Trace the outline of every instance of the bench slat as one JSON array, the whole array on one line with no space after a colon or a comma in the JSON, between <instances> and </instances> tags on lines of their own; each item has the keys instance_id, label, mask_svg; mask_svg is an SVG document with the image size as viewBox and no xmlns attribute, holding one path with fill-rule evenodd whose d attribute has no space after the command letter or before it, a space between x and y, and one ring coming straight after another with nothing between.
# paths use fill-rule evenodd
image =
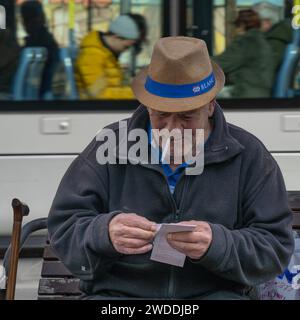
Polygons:
<instances>
[{"instance_id":1,"label":"bench slat","mask_svg":"<svg viewBox=\"0 0 300 320\"><path fill-rule=\"evenodd\" d=\"M43 259L48 261L49 260L59 260L59 259L55 253L54 252L50 245L46 245L44 249L43 258Z\"/></svg>"},{"instance_id":2,"label":"bench slat","mask_svg":"<svg viewBox=\"0 0 300 320\"><path fill-rule=\"evenodd\" d=\"M300 191L289 191L288 193L288 197L290 206L293 211L300 211Z\"/></svg>"},{"instance_id":3,"label":"bench slat","mask_svg":"<svg viewBox=\"0 0 300 320\"><path fill-rule=\"evenodd\" d=\"M73 276L70 272L63 264L61 261L44 261L41 274L43 278L48 278L69 277L73 277Z\"/></svg>"},{"instance_id":4,"label":"bench slat","mask_svg":"<svg viewBox=\"0 0 300 320\"><path fill-rule=\"evenodd\" d=\"M300 210L298 211L294 211L293 214L293 223L292 221L293 228L298 229L300 229Z\"/></svg>"},{"instance_id":5,"label":"bench slat","mask_svg":"<svg viewBox=\"0 0 300 320\"><path fill-rule=\"evenodd\" d=\"M72 296L64 295L40 295L42 296L38 296L38 300L79 300L80 298L80 296L78 295L70 295Z\"/></svg>"},{"instance_id":6,"label":"bench slat","mask_svg":"<svg viewBox=\"0 0 300 320\"><path fill-rule=\"evenodd\" d=\"M71 295L78 295L82 294L80 290L79 289L79 279L74 278L52 279L47 279L43 278L45 279L40 279L39 286L39 290L38 294L41 295L66 295L64 294Z\"/></svg>"}]
</instances>

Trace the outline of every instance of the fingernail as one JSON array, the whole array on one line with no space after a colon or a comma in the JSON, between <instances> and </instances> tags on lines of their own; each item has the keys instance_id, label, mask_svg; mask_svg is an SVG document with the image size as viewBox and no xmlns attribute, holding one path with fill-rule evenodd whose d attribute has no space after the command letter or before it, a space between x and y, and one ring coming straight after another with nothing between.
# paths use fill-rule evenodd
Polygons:
<instances>
[{"instance_id":1,"label":"fingernail","mask_svg":"<svg viewBox=\"0 0 300 320\"><path fill-rule=\"evenodd\" d=\"M151 231L155 232L157 229L156 225L152 225L151 230Z\"/></svg>"}]
</instances>

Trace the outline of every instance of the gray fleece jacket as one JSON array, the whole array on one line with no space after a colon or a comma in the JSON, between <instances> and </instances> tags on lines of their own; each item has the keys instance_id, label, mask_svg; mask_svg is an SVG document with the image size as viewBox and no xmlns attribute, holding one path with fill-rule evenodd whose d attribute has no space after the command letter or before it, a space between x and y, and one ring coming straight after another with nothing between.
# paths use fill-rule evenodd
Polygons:
<instances>
[{"instance_id":1,"label":"gray fleece jacket","mask_svg":"<svg viewBox=\"0 0 300 320\"><path fill-rule=\"evenodd\" d=\"M292 215L288 204L286 191L282 175L276 162L264 146L255 136L236 126L227 123L221 109L217 104L213 117L213 130L210 138L205 147L205 166L202 174L195 176L182 174L173 195L170 192L166 178L160 165L142 164L111 164L101 165L97 163L96 152L101 142L94 140L88 146L73 162L62 179L50 211L48 227L52 246L68 269L81 280L80 285L82 291L89 295L158 298L200 298L220 290L230 290L242 293L248 292L251 287L264 282L282 273L289 261L294 245L291 229ZM199 260L187 259L183 268L160 263L149 259L151 253L135 255L124 255L117 252L109 239L108 226L112 217L121 212L134 212L158 223L178 222L185 220L203 220L211 224L213 238L207 253ZM147 129L149 121L148 113L145 107L140 106L128 121L128 130L139 128ZM118 131L118 122L108 127Z\"/></svg>"}]
</instances>

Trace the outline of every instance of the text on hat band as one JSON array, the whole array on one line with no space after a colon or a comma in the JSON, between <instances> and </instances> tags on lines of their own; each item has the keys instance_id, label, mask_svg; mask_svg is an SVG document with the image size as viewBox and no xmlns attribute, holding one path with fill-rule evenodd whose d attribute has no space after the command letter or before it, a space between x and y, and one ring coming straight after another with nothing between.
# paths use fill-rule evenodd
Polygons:
<instances>
[{"instance_id":1,"label":"text on hat band","mask_svg":"<svg viewBox=\"0 0 300 320\"><path fill-rule=\"evenodd\" d=\"M209 76L202 80L201 81L189 84L166 84L158 82L154 80L149 76L147 78L145 84L145 89L152 94L162 97L169 98L187 98L196 96L201 95L210 91L214 87L215 83L215 77L213 71Z\"/></svg>"}]
</instances>

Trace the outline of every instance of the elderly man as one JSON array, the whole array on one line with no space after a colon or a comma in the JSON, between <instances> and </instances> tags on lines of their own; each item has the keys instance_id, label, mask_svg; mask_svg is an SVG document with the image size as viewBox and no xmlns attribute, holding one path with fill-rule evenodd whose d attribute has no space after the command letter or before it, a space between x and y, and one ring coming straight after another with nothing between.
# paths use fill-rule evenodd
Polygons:
<instances>
[{"instance_id":1,"label":"elderly man","mask_svg":"<svg viewBox=\"0 0 300 320\"><path fill-rule=\"evenodd\" d=\"M158 40L154 48L150 65L133 80L132 88L137 98L142 104L126 122L129 134L135 129L148 132L152 130L192 129L194 144L197 129L204 129L204 169L201 174L186 174L186 169L194 164L187 162L177 163L173 161L175 141L169 149L171 160L169 164L162 161L156 163L141 161L125 162L118 151L116 162L99 164L99 152L105 142L95 138L72 164L62 180L53 203L49 218L49 229L52 246L69 270L81 280L81 289L86 295L100 299L109 297L148 298L249 299L249 293L253 287L280 274L288 264L293 247L291 228L291 214L287 201L285 186L279 167L262 143L252 135L240 128L226 122L222 110L214 99L224 84L224 75L220 67L210 60L205 43L199 39L184 37L168 37ZM195 226L193 230L167 234L166 238L172 248L186 256L185 265L181 267L155 261L150 258L159 223L175 223ZM107 127L119 137L120 124L115 123ZM124 143L118 140L115 151L124 148ZM162 143L156 148L164 154L165 147ZM127 148L131 148L133 143L129 138ZM150 152L152 147L150 143L145 148ZM137 151L136 160L140 157Z\"/></svg>"}]
</instances>

